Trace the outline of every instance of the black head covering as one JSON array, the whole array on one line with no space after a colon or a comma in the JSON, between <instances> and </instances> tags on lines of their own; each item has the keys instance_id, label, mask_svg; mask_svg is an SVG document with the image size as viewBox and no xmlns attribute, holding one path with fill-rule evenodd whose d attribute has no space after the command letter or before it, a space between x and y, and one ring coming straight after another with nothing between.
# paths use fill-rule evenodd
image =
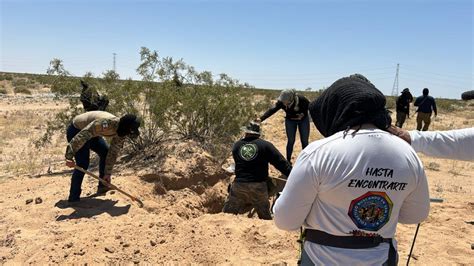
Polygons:
<instances>
[{"instance_id":1,"label":"black head covering","mask_svg":"<svg viewBox=\"0 0 474 266\"><path fill-rule=\"evenodd\" d=\"M348 128L366 123L371 123L382 130L386 130L391 125L391 118L389 112L385 107L386 101L385 96L366 78L363 75L355 74L348 77L341 78L335 82L310 104L309 109L310 114L315 125L322 135L326 137L330 136L337 132Z\"/></svg>"},{"instance_id":2,"label":"black head covering","mask_svg":"<svg viewBox=\"0 0 474 266\"><path fill-rule=\"evenodd\" d=\"M429 89L428 88L424 88L423 91L422 90L424 96L427 96L429 93Z\"/></svg>"},{"instance_id":3,"label":"black head covering","mask_svg":"<svg viewBox=\"0 0 474 266\"><path fill-rule=\"evenodd\" d=\"M140 119L137 116L133 114L127 114L120 118L119 125L117 131L117 135L121 137L128 136L132 138L135 138L139 136Z\"/></svg>"}]
</instances>

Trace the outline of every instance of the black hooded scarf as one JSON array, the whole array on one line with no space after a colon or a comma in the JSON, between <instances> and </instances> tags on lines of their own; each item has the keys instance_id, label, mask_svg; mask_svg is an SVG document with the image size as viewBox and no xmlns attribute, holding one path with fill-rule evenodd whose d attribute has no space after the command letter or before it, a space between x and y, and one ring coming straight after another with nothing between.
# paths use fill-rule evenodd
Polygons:
<instances>
[{"instance_id":1,"label":"black hooded scarf","mask_svg":"<svg viewBox=\"0 0 474 266\"><path fill-rule=\"evenodd\" d=\"M330 136L337 132L344 130L351 127L361 125L367 123L371 123L380 129L385 130L391 125L391 118L389 112L385 107L386 101L385 96L366 78L363 75L355 74L348 77L341 78L335 82L327 89L315 100L309 105L309 112L316 127L324 137Z\"/></svg>"}]
</instances>

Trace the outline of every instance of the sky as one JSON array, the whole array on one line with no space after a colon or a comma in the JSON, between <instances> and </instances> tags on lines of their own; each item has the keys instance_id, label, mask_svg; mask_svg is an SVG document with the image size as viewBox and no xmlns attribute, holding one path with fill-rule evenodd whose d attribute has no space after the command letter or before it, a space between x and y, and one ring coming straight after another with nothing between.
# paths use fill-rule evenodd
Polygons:
<instances>
[{"instance_id":1,"label":"sky","mask_svg":"<svg viewBox=\"0 0 474 266\"><path fill-rule=\"evenodd\" d=\"M116 70L121 78L141 79L135 71L140 62L139 51L142 46L158 51L159 55L182 59L200 71L208 70L216 74L225 73L234 78L260 88L283 89L289 88L318 90L329 86L337 79L355 73L361 73L374 83L385 95L392 95L397 67L399 63L399 92L407 86L415 97L419 95L426 86L434 97L459 99L462 92L473 89L473 0L393 0L258 1L188 0L162 1L140 0L135 1L115 0L0 0L0 52L0 71L11 72L45 73L52 58L62 59L66 69L78 77L90 71L97 76L113 68L113 53L116 53Z\"/></svg>"}]
</instances>

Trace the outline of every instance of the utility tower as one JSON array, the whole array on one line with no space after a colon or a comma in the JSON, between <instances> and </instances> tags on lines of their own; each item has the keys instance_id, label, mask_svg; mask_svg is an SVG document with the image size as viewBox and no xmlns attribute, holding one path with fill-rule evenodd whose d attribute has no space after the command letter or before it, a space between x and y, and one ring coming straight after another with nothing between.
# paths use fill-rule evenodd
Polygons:
<instances>
[{"instance_id":1,"label":"utility tower","mask_svg":"<svg viewBox=\"0 0 474 266\"><path fill-rule=\"evenodd\" d=\"M116 53L113 53L113 71L116 72Z\"/></svg>"},{"instance_id":2,"label":"utility tower","mask_svg":"<svg viewBox=\"0 0 474 266\"><path fill-rule=\"evenodd\" d=\"M398 96L399 86L399 64L398 62L397 66L395 78L393 85L392 91L391 95L394 96Z\"/></svg>"}]
</instances>

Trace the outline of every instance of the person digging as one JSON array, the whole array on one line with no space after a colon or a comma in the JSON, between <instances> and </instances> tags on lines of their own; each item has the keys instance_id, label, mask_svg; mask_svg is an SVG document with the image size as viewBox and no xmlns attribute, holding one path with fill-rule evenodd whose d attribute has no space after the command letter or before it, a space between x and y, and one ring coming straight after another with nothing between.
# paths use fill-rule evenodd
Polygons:
<instances>
[{"instance_id":1,"label":"person digging","mask_svg":"<svg viewBox=\"0 0 474 266\"><path fill-rule=\"evenodd\" d=\"M139 136L140 119L135 114L127 114L119 118L105 111L92 111L77 115L67 129L67 137L68 143L65 154L66 164L69 167L74 168L76 165L84 169L88 169L90 150L94 151L99 157L99 177L110 183L112 171L118 154L122 147L125 137L135 138ZM72 174L70 190L68 200L70 203L80 201L81 186L84 175L82 171L75 169ZM106 185L99 181L97 194L105 194L109 189ZM111 138L110 146L106 144L105 137Z\"/></svg>"},{"instance_id":2,"label":"person digging","mask_svg":"<svg viewBox=\"0 0 474 266\"><path fill-rule=\"evenodd\" d=\"M243 128L245 134L243 138L235 143L233 147L232 153L235 164L235 178L229 189L229 194L225 202L222 210L224 213L243 214L255 208L259 218L262 219L271 220L268 180L269 180L268 165L270 163L285 176L289 175L292 168L290 164L276 148L271 143L260 138L261 133L260 124L251 121L250 124Z\"/></svg>"}]
</instances>

